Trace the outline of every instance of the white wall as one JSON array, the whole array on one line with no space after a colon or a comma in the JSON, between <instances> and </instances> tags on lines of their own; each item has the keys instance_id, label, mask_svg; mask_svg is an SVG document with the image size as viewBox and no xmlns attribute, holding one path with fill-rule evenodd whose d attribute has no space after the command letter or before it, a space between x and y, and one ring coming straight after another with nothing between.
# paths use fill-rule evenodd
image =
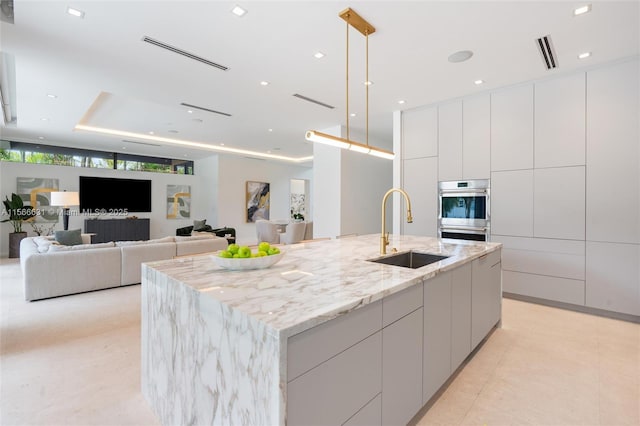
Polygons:
<instances>
[{"instance_id":1,"label":"white wall","mask_svg":"<svg viewBox=\"0 0 640 426\"><path fill-rule=\"evenodd\" d=\"M175 235L176 228L191 225L194 218L205 217L207 211L206 192L202 183L202 178L198 176L178 175L147 172L131 172L108 169L98 169L22 163L0 162L0 195L3 200L17 189L16 177L58 178L60 190L79 191L79 175L152 180L152 213L134 213L130 214L142 218L150 218L150 238L156 238L168 235ZM183 185L190 185L192 193L191 214L192 219L166 219L166 188L168 184ZM1 223L0 228L0 256L6 257L8 253L8 234L14 231L10 223ZM84 229L84 219L89 218L88 215L72 215L69 219L69 229ZM35 235L30 226L26 225L22 228L31 235ZM60 222L56 229L60 231L63 227L61 218Z\"/></svg>"},{"instance_id":2,"label":"white wall","mask_svg":"<svg viewBox=\"0 0 640 426\"><path fill-rule=\"evenodd\" d=\"M381 229L381 203L384 193L392 187L393 162L383 159L320 144L314 144L314 181L315 186L313 198L315 207L314 224L314 237L334 237L342 235L379 233ZM338 126L333 128L322 130L323 133L346 137L345 127ZM380 141L369 140L369 145L391 150L391 140L386 145ZM365 135L352 131L350 135L352 140L364 143ZM391 214L391 202L387 207L387 228L390 232Z\"/></svg>"},{"instance_id":3,"label":"white wall","mask_svg":"<svg viewBox=\"0 0 640 426\"><path fill-rule=\"evenodd\" d=\"M290 202L290 179L311 179L313 171L309 167L262 160L256 160L243 157L220 155L219 159L218 180L218 192L216 201L217 215L217 223L211 225L217 227L228 226L236 229L236 239L238 243L250 245L257 242L255 223L246 223L246 181L270 182L270 219L275 220L279 219L288 220L290 216L289 208ZM311 206L309 220L314 217L313 205Z\"/></svg>"}]
</instances>

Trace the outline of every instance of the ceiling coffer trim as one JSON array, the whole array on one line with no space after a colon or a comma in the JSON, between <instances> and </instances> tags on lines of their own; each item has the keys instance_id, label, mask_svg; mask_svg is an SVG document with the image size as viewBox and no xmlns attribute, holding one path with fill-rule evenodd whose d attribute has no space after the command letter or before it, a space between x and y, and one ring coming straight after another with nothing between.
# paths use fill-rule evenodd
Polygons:
<instances>
[{"instance_id":1,"label":"ceiling coffer trim","mask_svg":"<svg viewBox=\"0 0 640 426\"><path fill-rule=\"evenodd\" d=\"M208 108L182 102L180 105L185 106L189 108L197 109L200 110L217 114L229 117L233 116L231 114L219 111L213 110Z\"/></svg>"},{"instance_id":2,"label":"ceiling coffer trim","mask_svg":"<svg viewBox=\"0 0 640 426\"><path fill-rule=\"evenodd\" d=\"M554 69L558 67L558 63L552 41L550 35L547 35L540 38L536 39L536 44L541 55L545 65L547 69Z\"/></svg>"},{"instance_id":3,"label":"ceiling coffer trim","mask_svg":"<svg viewBox=\"0 0 640 426\"><path fill-rule=\"evenodd\" d=\"M296 93L296 94L291 95L293 96L306 101L309 102L322 106L329 109L335 109L335 107L333 106L319 101L302 95Z\"/></svg>"},{"instance_id":4,"label":"ceiling coffer trim","mask_svg":"<svg viewBox=\"0 0 640 426\"><path fill-rule=\"evenodd\" d=\"M142 41L162 48L189 58L211 66L221 70L226 71L230 69L223 65L214 62L207 59L194 54L160 41L147 36L143 36Z\"/></svg>"}]
</instances>

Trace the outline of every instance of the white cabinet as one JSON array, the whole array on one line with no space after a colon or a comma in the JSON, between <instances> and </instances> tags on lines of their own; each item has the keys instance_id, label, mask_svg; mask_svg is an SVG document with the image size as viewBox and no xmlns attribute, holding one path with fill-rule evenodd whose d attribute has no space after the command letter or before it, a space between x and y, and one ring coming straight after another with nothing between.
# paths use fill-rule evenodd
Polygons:
<instances>
[{"instance_id":1,"label":"white cabinet","mask_svg":"<svg viewBox=\"0 0 640 426\"><path fill-rule=\"evenodd\" d=\"M382 425L405 425L422 407L422 378L420 372L422 368L423 309L419 308L383 329L382 398Z\"/></svg>"},{"instance_id":2,"label":"white cabinet","mask_svg":"<svg viewBox=\"0 0 640 426\"><path fill-rule=\"evenodd\" d=\"M407 160L403 161L403 181L404 189L410 196L412 205L413 223L406 223L403 219L401 223L403 234L437 237L438 195L438 171L437 173L438 161L436 157ZM402 218L406 217L404 201L402 204Z\"/></svg>"},{"instance_id":3,"label":"white cabinet","mask_svg":"<svg viewBox=\"0 0 640 426\"><path fill-rule=\"evenodd\" d=\"M463 175L462 156L463 156L462 101L455 101L440 105L438 108L438 149L439 181L457 180L461 180Z\"/></svg>"},{"instance_id":4,"label":"white cabinet","mask_svg":"<svg viewBox=\"0 0 640 426\"><path fill-rule=\"evenodd\" d=\"M423 403L427 402L445 382L451 374L451 281L452 277L451 273L444 273L424 282L424 323L423 356Z\"/></svg>"},{"instance_id":5,"label":"white cabinet","mask_svg":"<svg viewBox=\"0 0 640 426\"><path fill-rule=\"evenodd\" d=\"M540 168L581 165L585 165L585 73L577 73L568 76L556 78L535 84L535 167Z\"/></svg>"},{"instance_id":6,"label":"white cabinet","mask_svg":"<svg viewBox=\"0 0 640 426\"><path fill-rule=\"evenodd\" d=\"M516 171L493 172L491 184L491 220L492 234L500 235L529 237L533 237L533 170L520 170Z\"/></svg>"},{"instance_id":7,"label":"white cabinet","mask_svg":"<svg viewBox=\"0 0 640 426\"><path fill-rule=\"evenodd\" d=\"M438 112L437 107L431 107L404 111L402 114L402 145L403 159L408 159L428 157L434 157L438 155Z\"/></svg>"},{"instance_id":8,"label":"white cabinet","mask_svg":"<svg viewBox=\"0 0 640 426\"><path fill-rule=\"evenodd\" d=\"M640 315L640 245L628 244L591 242L587 241L586 246L587 263L586 276L586 306L633 315Z\"/></svg>"},{"instance_id":9,"label":"white cabinet","mask_svg":"<svg viewBox=\"0 0 640 426\"><path fill-rule=\"evenodd\" d=\"M534 237L583 240L585 236L585 166L567 167L540 169L534 170Z\"/></svg>"},{"instance_id":10,"label":"white cabinet","mask_svg":"<svg viewBox=\"0 0 640 426\"><path fill-rule=\"evenodd\" d=\"M382 391L380 372L382 368L382 333L380 331L342 352L288 383L287 398L287 425L327 425L343 424L377 395Z\"/></svg>"},{"instance_id":11,"label":"white cabinet","mask_svg":"<svg viewBox=\"0 0 640 426\"><path fill-rule=\"evenodd\" d=\"M463 141L462 164L463 179L490 179L490 173L491 132L490 123L490 95L487 94L463 99Z\"/></svg>"},{"instance_id":12,"label":"white cabinet","mask_svg":"<svg viewBox=\"0 0 640 426\"><path fill-rule=\"evenodd\" d=\"M379 394L357 413L346 422L343 426L381 426L381 417L382 395Z\"/></svg>"},{"instance_id":13,"label":"white cabinet","mask_svg":"<svg viewBox=\"0 0 640 426\"><path fill-rule=\"evenodd\" d=\"M593 241L632 243L640 243L640 101L640 70L637 59L629 62L587 72L587 175L586 239Z\"/></svg>"},{"instance_id":14,"label":"white cabinet","mask_svg":"<svg viewBox=\"0 0 640 426\"><path fill-rule=\"evenodd\" d=\"M451 294L451 372L454 372L471 352L471 300L472 268L471 263L468 263L452 271Z\"/></svg>"},{"instance_id":15,"label":"white cabinet","mask_svg":"<svg viewBox=\"0 0 640 426\"><path fill-rule=\"evenodd\" d=\"M471 320L471 346L472 350L478 345L501 318L501 304L502 298L501 275L501 251L492 252L472 261Z\"/></svg>"},{"instance_id":16,"label":"white cabinet","mask_svg":"<svg viewBox=\"0 0 640 426\"><path fill-rule=\"evenodd\" d=\"M568 303L580 306L584 306L585 288L585 281L551 276L517 272L505 269L503 272L503 292L560 302ZM544 274L545 270L540 270L540 273ZM505 253L505 258L509 254Z\"/></svg>"},{"instance_id":17,"label":"white cabinet","mask_svg":"<svg viewBox=\"0 0 640 426\"><path fill-rule=\"evenodd\" d=\"M528 169L533 168L533 86L532 84L499 91L491 94L491 171Z\"/></svg>"}]
</instances>

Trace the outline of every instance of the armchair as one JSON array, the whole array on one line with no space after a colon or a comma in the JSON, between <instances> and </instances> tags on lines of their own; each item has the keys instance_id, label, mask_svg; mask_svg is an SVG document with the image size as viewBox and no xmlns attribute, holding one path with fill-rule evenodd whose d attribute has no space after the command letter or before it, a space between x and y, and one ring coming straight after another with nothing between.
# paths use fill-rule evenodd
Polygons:
<instances>
[{"instance_id":1,"label":"armchair","mask_svg":"<svg viewBox=\"0 0 640 426\"><path fill-rule=\"evenodd\" d=\"M271 244L276 244L280 243L280 236L277 225L267 220L259 219L255 221L256 226L256 230L258 242L267 242Z\"/></svg>"},{"instance_id":2,"label":"armchair","mask_svg":"<svg viewBox=\"0 0 640 426\"><path fill-rule=\"evenodd\" d=\"M304 239L305 235L305 230L306 226L305 222L293 222L287 225L286 231L280 234L280 242L284 244L291 244L298 243Z\"/></svg>"}]
</instances>

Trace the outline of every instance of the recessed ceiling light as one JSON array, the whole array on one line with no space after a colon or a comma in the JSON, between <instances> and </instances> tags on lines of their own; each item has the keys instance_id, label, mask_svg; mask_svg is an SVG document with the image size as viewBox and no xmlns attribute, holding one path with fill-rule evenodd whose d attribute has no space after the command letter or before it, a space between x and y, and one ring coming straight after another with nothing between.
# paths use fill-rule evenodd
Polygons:
<instances>
[{"instance_id":1,"label":"recessed ceiling light","mask_svg":"<svg viewBox=\"0 0 640 426\"><path fill-rule=\"evenodd\" d=\"M41 118L41 121L49 121L49 119L47 118L43 118L45 117Z\"/></svg>"},{"instance_id":2,"label":"recessed ceiling light","mask_svg":"<svg viewBox=\"0 0 640 426\"><path fill-rule=\"evenodd\" d=\"M578 55L579 60L580 59L584 59L587 58L591 56L591 52L585 52Z\"/></svg>"},{"instance_id":3,"label":"recessed ceiling light","mask_svg":"<svg viewBox=\"0 0 640 426\"><path fill-rule=\"evenodd\" d=\"M368 86L372 85L374 83L371 81L365 81L364 84Z\"/></svg>"},{"instance_id":4,"label":"recessed ceiling light","mask_svg":"<svg viewBox=\"0 0 640 426\"><path fill-rule=\"evenodd\" d=\"M270 84L268 81L262 81L259 83L263 86L266 86Z\"/></svg>"},{"instance_id":5,"label":"recessed ceiling light","mask_svg":"<svg viewBox=\"0 0 640 426\"><path fill-rule=\"evenodd\" d=\"M574 9L574 16L578 16L589 12L591 11L591 4L588 4Z\"/></svg>"},{"instance_id":6,"label":"recessed ceiling light","mask_svg":"<svg viewBox=\"0 0 640 426\"><path fill-rule=\"evenodd\" d=\"M223 143L218 144L221 146L222 146L226 145Z\"/></svg>"},{"instance_id":7,"label":"recessed ceiling light","mask_svg":"<svg viewBox=\"0 0 640 426\"><path fill-rule=\"evenodd\" d=\"M352 117L355 117L356 115L356 113L350 113L351 118Z\"/></svg>"},{"instance_id":8,"label":"recessed ceiling light","mask_svg":"<svg viewBox=\"0 0 640 426\"><path fill-rule=\"evenodd\" d=\"M476 85L480 85L484 83L484 80L478 79L479 80L475 80L474 83Z\"/></svg>"},{"instance_id":9,"label":"recessed ceiling light","mask_svg":"<svg viewBox=\"0 0 640 426\"><path fill-rule=\"evenodd\" d=\"M448 57L448 61L452 63L456 63L463 62L469 59L473 56L473 51L464 50L463 51L459 51L452 54Z\"/></svg>"},{"instance_id":10,"label":"recessed ceiling light","mask_svg":"<svg viewBox=\"0 0 640 426\"><path fill-rule=\"evenodd\" d=\"M82 11L74 8L68 7L67 9L67 13L70 15L81 18L83 18L85 13Z\"/></svg>"},{"instance_id":11,"label":"recessed ceiling light","mask_svg":"<svg viewBox=\"0 0 640 426\"><path fill-rule=\"evenodd\" d=\"M404 100L400 100L399 99L398 104L405 104L406 101Z\"/></svg>"},{"instance_id":12,"label":"recessed ceiling light","mask_svg":"<svg viewBox=\"0 0 640 426\"><path fill-rule=\"evenodd\" d=\"M273 130L274 129L270 128L269 127L268 132L273 132Z\"/></svg>"},{"instance_id":13,"label":"recessed ceiling light","mask_svg":"<svg viewBox=\"0 0 640 426\"><path fill-rule=\"evenodd\" d=\"M57 97L57 95L51 94L47 94L46 96L52 99L58 98Z\"/></svg>"},{"instance_id":14,"label":"recessed ceiling light","mask_svg":"<svg viewBox=\"0 0 640 426\"><path fill-rule=\"evenodd\" d=\"M148 134L153 135L155 134L154 131L149 131Z\"/></svg>"},{"instance_id":15,"label":"recessed ceiling light","mask_svg":"<svg viewBox=\"0 0 640 426\"><path fill-rule=\"evenodd\" d=\"M187 113L192 114L193 112L193 110L187 110Z\"/></svg>"},{"instance_id":16,"label":"recessed ceiling light","mask_svg":"<svg viewBox=\"0 0 640 426\"><path fill-rule=\"evenodd\" d=\"M320 59L324 57L325 55L325 54L319 51L314 54L314 56L315 58Z\"/></svg>"},{"instance_id":17,"label":"recessed ceiling light","mask_svg":"<svg viewBox=\"0 0 640 426\"><path fill-rule=\"evenodd\" d=\"M43 140L46 138L43 136L39 136L38 138L39 140Z\"/></svg>"},{"instance_id":18,"label":"recessed ceiling light","mask_svg":"<svg viewBox=\"0 0 640 426\"><path fill-rule=\"evenodd\" d=\"M125 148L123 145L122 150L126 150L126 146Z\"/></svg>"},{"instance_id":19,"label":"recessed ceiling light","mask_svg":"<svg viewBox=\"0 0 640 426\"><path fill-rule=\"evenodd\" d=\"M237 5L230 11L233 13L233 14L239 17L240 17L244 16L247 12L247 10L246 10L241 7Z\"/></svg>"}]
</instances>

